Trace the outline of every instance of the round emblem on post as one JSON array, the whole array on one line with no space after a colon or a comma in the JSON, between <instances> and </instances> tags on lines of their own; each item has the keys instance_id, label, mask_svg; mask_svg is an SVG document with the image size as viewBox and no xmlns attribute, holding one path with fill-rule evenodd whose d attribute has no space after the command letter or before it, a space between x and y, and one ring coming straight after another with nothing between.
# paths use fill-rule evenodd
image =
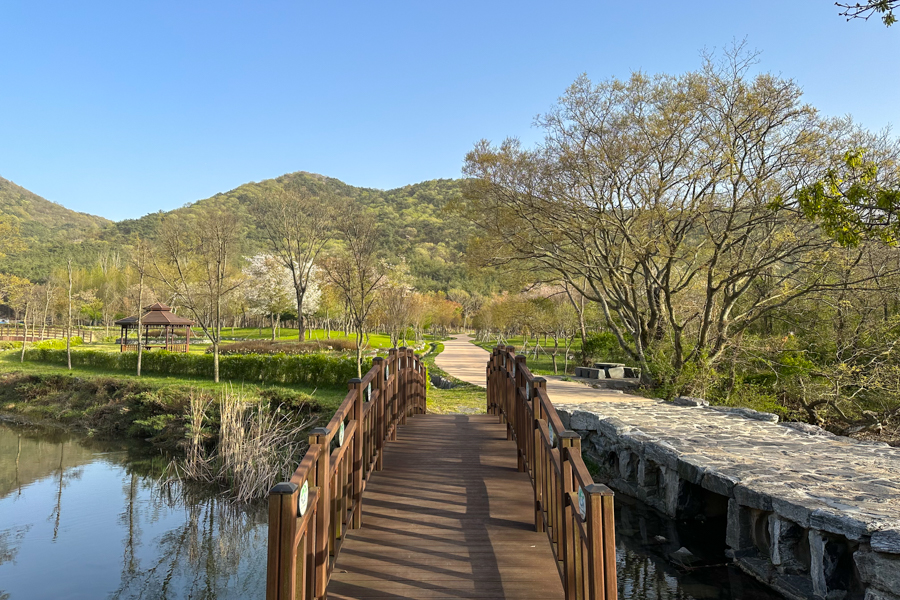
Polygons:
<instances>
[{"instance_id":1,"label":"round emblem on post","mask_svg":"<svg viewBox=\"0 0 900 600\"><path fill-rule=\"evenodd\" d=\"M586 498L584 488L580 487L578 491L578 507L579 513L582 519L584 519L586 514Z\"/></svg>"},{"instance_id":2,"label":"round emblem on post","mask_svg":"<svg viewBox=\"0 0 900 600\"><path fill-rule=\"evenodd\" d=\"M304 516L306 511L308 507L309 493L309 487L308 480L305 480L299 492L298 503L298 508L299 516Z\"/></svg>"},{"instance_id":3,"label":"round emblem on post","mask_svg":"<svg viewBox=\"0 0 900 600\"><path fill-rule=\"evenodd\" d=\"M371 381L367 386L367 388L365 400L366 402L371 401L372 395L372 386Z\"/></svg>"},{"instance_id":4,"label":"round emblem on post","mask_svg":"<svg viewBox=\"0 0 900 600\"><path fill-rule=\"evenodd\" d=\"M548 425L549 433L549 439L551 447L555 447L556 445L556 437L554 429L552 425Z\"/></svg>"},{"instance_id":5,"label":"round emblem on post","mask_svg":"<svg viewBox=\"0 0 900 600\"><path fill-rule=\"evenodd\" d=\"M342 446L344 442L345 429L345 425L343 421L340 424L338 432L338 446Z\"/></svg>"}]
</instances>

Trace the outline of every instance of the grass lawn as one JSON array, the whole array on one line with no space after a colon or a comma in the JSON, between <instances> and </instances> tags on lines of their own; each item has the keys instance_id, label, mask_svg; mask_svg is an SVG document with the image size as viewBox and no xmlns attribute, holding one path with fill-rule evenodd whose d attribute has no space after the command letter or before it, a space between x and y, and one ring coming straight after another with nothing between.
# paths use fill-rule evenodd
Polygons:
<instances>
[{"instance_id":1,"label":"grass lawn","mask_svg":"<svg viewBox=\"0 0 900 600\"><path fill-rule=\"evenodd\" d=\"M189 387L207 390L221 390L232 385L234 389L245 391L251 395L258 396L261 391L276 388L293 390L311 395L326 412L332 412L337 409L346 394L346 387L326 387L316 388L300 385L281 385L223 381L218 384L208 379L182 376L169 376L157 374L145 374L138 378L136 375L116 370L82 367L75 367L70 371L65 366L27 361L20 364L18 351L13 350L0 353L0 373L17 373L41 375L69 375L86 378L113 378L131 381L140 381L158 387ZM86 345L82 347L93 347L93 345Z\"/></svg>"},{"instance_id":2,"label":"grass lawn","mask_svg":"<svg viewBox=\"0 0 900 600\"><path fill-rule=\"evenodd\" d=\"M484 414L486 410L486 403L485 388L456 380L435 365L435 360L438 354L443 351L444 345L438 342L435 346L435 351L427 353L423 358L430 374L437 374L449 379L457 384L453 389L445 390L434 387L429 384L427 392L427 411L436 414Z\"/></svg>"},{"instance_id":3,"label":"grass lawn","mask_svg":"<svg viewBox=\"0 0 900 600\"><path fill-rule=\"evenodd\" d=\"M569 350L569 356L573 357L568 362L568 367L564 373L565 353L562 341L557 356L557 373L554 372L550 353L553 351L553 340L549 338L545 341L541 338L537 358L534 357L535 337L530 337L528 343L528 352L526 364L534 374L545 375L573 375L575 367L579 365L577 358L580 352L581 346L581 338L575 339ZM523 337L519 336L508 339L507 344L515 347L518 353L522 348L524 341ZM491 352L496 345L496 339L485 343L473 342L479 346Z\"/></svg>"}]
</instances>

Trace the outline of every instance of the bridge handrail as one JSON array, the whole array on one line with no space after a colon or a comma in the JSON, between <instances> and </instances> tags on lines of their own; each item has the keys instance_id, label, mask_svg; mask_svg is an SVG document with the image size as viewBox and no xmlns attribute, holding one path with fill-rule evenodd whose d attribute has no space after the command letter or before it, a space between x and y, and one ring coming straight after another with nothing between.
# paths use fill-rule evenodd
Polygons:
<instances>
[{"instance_id":1,"label":"bridge handrail","mask_svg":"<svg viewBox=\"0 0 900 600\"><path fill-rule=\"evenodd\" d=\"M515 353L515 347L499 345L493 351L486 366L487 388L487 413L498 416L507 426L507 439L516 441L519 471L528 472L534 490L535 528L546 533L556 560L566 599L614 600L617 596L613 492L605 485L594 483L581 455L581 438L576 432L565 428L546 390L546 380L531 373L526 364L526 357Z\"/></svg>"},{"instance_id":2,"label":"bridge handrail","mask_svg":"<svg viewBox=\"0 0 900 600\"><path fill-rule=\"evenodd\" d=\"M269 516L266 600L303 600L324 597L329 579L347 529L360 527L363 492L372 472L383 469L384 442L397 439L397 429L408 417L426 412L427 373L421 358L409 348L390 349L387 359L375 357L372 367L362 378L350 379L348 393L327 426L312 429L309 449L288 481L274 486L269 494Z\"/></svg>"}]
</instances>

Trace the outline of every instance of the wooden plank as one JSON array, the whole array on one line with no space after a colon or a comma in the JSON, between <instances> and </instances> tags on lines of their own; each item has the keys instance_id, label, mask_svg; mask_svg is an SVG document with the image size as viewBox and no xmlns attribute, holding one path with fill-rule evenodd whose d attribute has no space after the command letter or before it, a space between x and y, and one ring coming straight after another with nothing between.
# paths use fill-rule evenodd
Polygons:
<instances>
[{"instance_id":1,"label":"wooden plank","mask_svg":"<svg viewBox=\"0 0 900 600\"><path fill-rule=\"evenodd\" d=\"M400 428L398 439L384 445L384 469L372 475L363 498L362 528L348 532L328 587L328 599L433 599L456 598L563 599L563 589L546 535L534 531L534 497L527 473L519 472L515 442L507 441L506 428L494 415L417 415Z\"/></svg>"}]
</instances>

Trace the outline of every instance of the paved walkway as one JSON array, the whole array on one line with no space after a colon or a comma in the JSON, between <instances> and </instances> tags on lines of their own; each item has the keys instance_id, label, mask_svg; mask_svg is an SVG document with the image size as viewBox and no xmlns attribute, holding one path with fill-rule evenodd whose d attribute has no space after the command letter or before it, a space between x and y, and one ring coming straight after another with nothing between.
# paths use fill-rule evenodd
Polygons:
<instances>
[{"instance_id":1,"label":"paved walkway","mask_svg":"<svg viewBox=\"0 0 900 600\"><path fill-rule=\"evenodd\" d=\"M471 343L472 337L461 333L449 341L444 342L445 350L436 357L436 365L455 378L480 386L485 386L485 368L491 353ZM639 402L642 398L609 390L595 389L581 383L563 381L559 376L544 376L547 380L548 394L554 403L579 404L587 402L632 400Z\"/></svg>"},{"instance_id":2,"label":"paved walkway","mask_svg":"<svg viewBox=\"0 0 900 600\"><path fill-rule=\"evenodd\" d=\"M399 439L386 446L384 470L373 474L363 497L363 528L350 531L339 555L328 588L328 597L333 600L372 598L400 600L461 598L504 599L563 599L563 589L546 535L533 530L533 493L527 474L517 471L515 445L506 440L506 430L493 415L433 415L414 416L399 430Z\"/></svg>"}]
</instances>

